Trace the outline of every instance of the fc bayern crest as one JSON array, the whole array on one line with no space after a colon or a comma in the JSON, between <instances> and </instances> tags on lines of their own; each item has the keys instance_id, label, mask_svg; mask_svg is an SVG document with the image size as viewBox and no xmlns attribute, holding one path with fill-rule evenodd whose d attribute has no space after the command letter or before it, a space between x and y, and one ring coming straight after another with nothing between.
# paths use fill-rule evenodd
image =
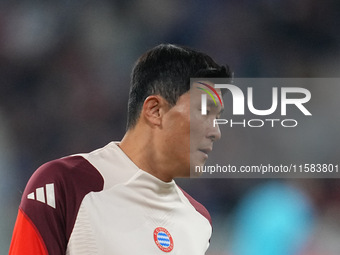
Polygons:
<instances>
[{"instance_id":1,"label":"fc bayern crest","mask_svg":"<svg viewBox=\"0 0 340 255\"><path fill-rule=\"evenodd\" d=\"M164 252L170 252L173 250L174 244L171 234L164 228L162 227L158 227L154 230L153 237L154 235L154 240L159 249L163 251Z\"/></svg>"}]
</instances>

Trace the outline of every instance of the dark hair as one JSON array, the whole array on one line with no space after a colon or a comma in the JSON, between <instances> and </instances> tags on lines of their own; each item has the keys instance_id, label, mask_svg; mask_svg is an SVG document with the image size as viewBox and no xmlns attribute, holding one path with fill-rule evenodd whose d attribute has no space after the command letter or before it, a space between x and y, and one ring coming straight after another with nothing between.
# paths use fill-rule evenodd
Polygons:
<instances>
[{"instance_id":1,"label":"dark hair","mask_svg":"<svg viewBox=\"0 0 340 255\"><path fill-rule=\"evenodd\" d=\"M159 95L166 99L172 107L175 105L179 97L190 89L190 79L195 77L199 78L218 77L230 78L231 74L228 66L220 66L209 56L201 52L185 47L169 44L161 44L150 50L141 56L137 61L132 72L130 94L129 92L128 112L127 129L133 128L136 124L139 117L144 102L147 97L151 95Z\"/></svg>"}]
</instances>

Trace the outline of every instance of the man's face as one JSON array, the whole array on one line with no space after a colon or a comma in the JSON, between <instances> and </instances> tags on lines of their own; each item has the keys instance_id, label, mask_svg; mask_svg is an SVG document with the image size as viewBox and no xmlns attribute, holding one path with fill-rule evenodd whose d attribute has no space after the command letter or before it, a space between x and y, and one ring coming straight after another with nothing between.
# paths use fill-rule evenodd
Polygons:
<instances>
[{"instance_id":1,"label":"man's face","mask_svg":"<svg viewBox=\"0 0 340 255\"><path fill-rule=\"evenodd\" d=\"M214 87L214 84L203 80L202 83L197 82L193 83L190 93L190 101L191 103L190 108L190 168L191 174L195 174L195 166L203 166L208 158L208 154L213 150L213 142L221 138L221 134L218 125L214 126L214 120L219 118L224 108L220 89L215 89L217 95L209 88ZM206 115L202 114L202 94L206 95L207 104L206 105ZM210 95L206 92L210 92ZM204 103L203 107L205 107Z\"/></svg>"},{"instance_id":2,"label":"man's face","mask_svg":"<svg viewBox=\"0 0 340 255\"><path fill-rule=\"evenodd\" d=\"M214 119L218 118L223 108L217 96L213 94L217 103L216 105L211 97L207 94L207 115L202 115L201 110L201 95L207 93L203 90L208 88L200 83L194 83L189 91L181 96L178 100L175 106L171 108L164 117L162 125L163 126L162 149L167 156L168 165L173 167L174 177L188 177L195 166L203 166L205 163L213 147L213 142L220 138L221 134L218 126L214 127L213 124ZM215 85L205 81L201 81L213 87ZM221 99L221 91L217 89L218 93Z\"/></svg>"}]
</instances>

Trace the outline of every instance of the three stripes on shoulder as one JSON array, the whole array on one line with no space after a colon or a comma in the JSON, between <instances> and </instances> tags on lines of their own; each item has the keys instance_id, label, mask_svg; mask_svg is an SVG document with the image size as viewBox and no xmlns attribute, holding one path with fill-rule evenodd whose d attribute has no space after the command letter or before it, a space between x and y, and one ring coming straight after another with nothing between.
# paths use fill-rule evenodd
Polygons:
<instances>
[{"instance_id":1,"label":"three stripes on shoulder","mask_svg":"<svg viewBox=\"0 0 340 255\"><path fill-rule=\"evenodd\" d=\"M53 208L56 208L55 197L54 187L54 183L50 183L52 184L46 184L45 187L41 187L37 188L34 192L30 193L27 195L27 199L34 200L44 203L48 205Z\"/></svg>"}]
</instances>

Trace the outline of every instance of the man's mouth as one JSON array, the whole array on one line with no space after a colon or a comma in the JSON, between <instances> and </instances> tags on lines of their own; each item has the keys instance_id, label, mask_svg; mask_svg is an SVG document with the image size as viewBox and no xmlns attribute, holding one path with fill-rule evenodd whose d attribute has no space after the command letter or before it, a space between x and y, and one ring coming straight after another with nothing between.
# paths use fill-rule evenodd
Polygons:
<instances>
[{"instance_id":1,"label":"man's mouth","mask_svg":"<svg viewBox=\"0 0 340 255\"><path fill-rule=\"evenodd\" d=\"M204 149L200 149L198 150L206 155L207 158L208 156L208 155L212 150L212 148L202 148Z\"/></svg>"}]
</instances>

